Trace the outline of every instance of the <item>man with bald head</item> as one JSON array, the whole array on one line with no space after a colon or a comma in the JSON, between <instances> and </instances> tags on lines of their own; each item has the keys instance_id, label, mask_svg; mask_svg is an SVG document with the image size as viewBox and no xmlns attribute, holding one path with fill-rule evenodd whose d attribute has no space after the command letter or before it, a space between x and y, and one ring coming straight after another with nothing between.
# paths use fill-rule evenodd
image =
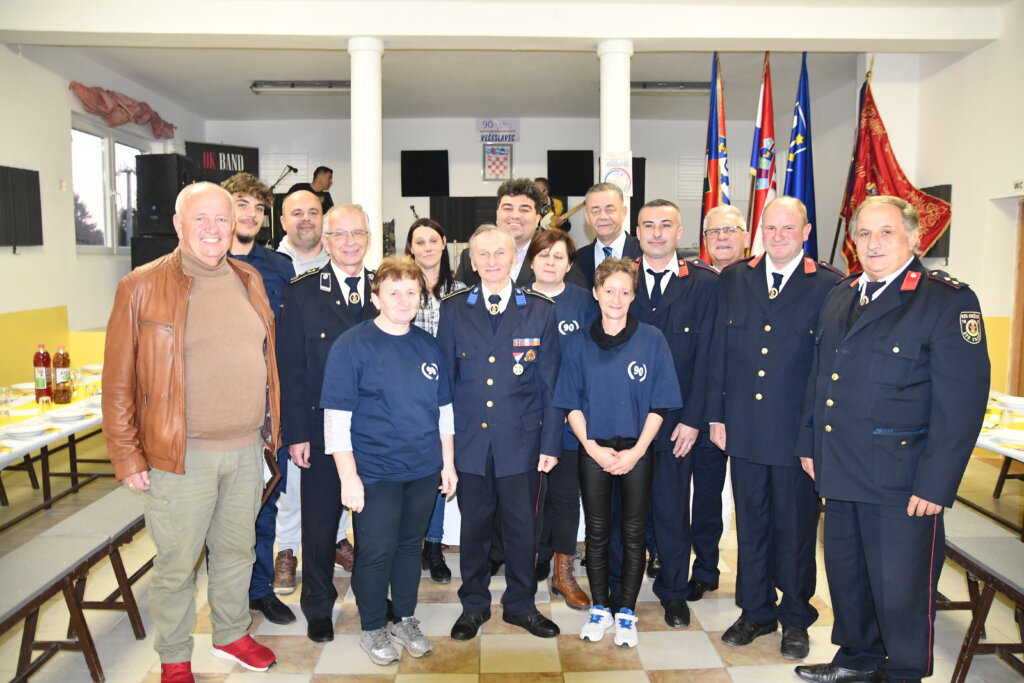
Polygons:
<instances>
[{"instance_id":1,"label":"man with bald head","mask_svg":"<svg viewBox=\"0 0 1024 683\"><path fill-rule=\"evenodd\" d=\"M263 672L276 662L274 654L247 635L250 622L248 592L254 558L255 522L263 488L263 449L275 449L279 439L279 399L273 314L258 271L246 263L226 258L232 239L233 205L230 193L211 183L196 183L180 191L173 220L180 244L172 253L132 271L119 283L107 329L103 379L104 433L116 477L132 490L149 492L144 497L147 530L157 549L149 595L164 683L191 681L192 630L195 625L195 567L205 546L208 550L208 597L211 608L213 654Z\"/></svg>"},{"instance_id":2,"label":"man with bald head","mask_svg":"<svg viewBox=\"0 0 1024 683\"><path fill-rule=\"evenodd\" d=\"M839 274L824 263L817 262L803 254L803 244L811 230L804 205L797 198L779 197L768 204L762 214L761 233L765 253L727 266L719 277L718 310L709 368L708 414L711 440L730 456L739 552L735 603L743 610L739 618L721 637L730 646L743 646L782 627L781 654L795 660L807 656L809 645L807 628L817 619L817 611L809 602L815 591L815 546L819 504L811 480L804 475L794 454L801 423L805 388L811 369L819 311ZM777 590L783 595L777 604Z\"/></svg>"}]
</instances>

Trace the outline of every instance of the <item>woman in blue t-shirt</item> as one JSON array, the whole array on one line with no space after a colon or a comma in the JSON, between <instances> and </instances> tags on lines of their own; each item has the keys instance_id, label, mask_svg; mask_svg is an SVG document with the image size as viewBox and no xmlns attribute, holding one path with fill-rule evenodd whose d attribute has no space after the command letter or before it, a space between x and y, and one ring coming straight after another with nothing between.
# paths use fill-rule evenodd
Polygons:
<instances>
[{"instance_id":1,"label":"woman in blue t-shirt","mask_svg":"<svg viewBox=\"0 0 1024 683\"><path fill-rule=\"evenodd\" d=\"M422 272L411 258L394 256L383 260L371 284L371 298L380 315L351 328L333 343L326 363L321 405L325 412L325 452L333 454L341 483L342 503L352 511L357 550L352 582L362 627L360 645L375 664L386 665L399 659L398 648L406 648L413 657L422 657L432 651L414 616L419 585L421 544L438 490L449 497L455 493L457 478L454 466L454 428L450 391L438 345L430 334L412 325L425 291ZM388 629L387 598L390 587L395 623Z\"/></svg>"},{"instance_id":2,"label":"woman in blue t-shirt","mask_svg":"<svg viewBox=\"0 0 1024 683\"><path fill-rule=\"evenodd\" d=\"M566 424L559 465L546 475L547 485L540 516L537 523L538 543L536 574L538 581L543 581L551 572L551 591L553 595L562 595L570 608L584 610L590 607L590 599L579 586L573 574L579 523L580 493L578 467L578 441ZM583 333L598 315L598 308L591 292L565 281L565 276L575 261L576 247L568 233L558 230L546 230L536 234L527 251L526 258L536 276L532 289L554 299L558 332L563 343L568 336Z\"/></svg>"},{"instance_id":3,"label":"woman in blue t-shirt","mask_svg":"<svg viewBox=\"0 0 1024 683\"><path fill-rule=\"evenodd\" d=\"M564 340L562 364L553 403L568 412L568 422L579 441L579 474L587 536L587 573L594 603L588 621L581 627L580 638L596 642L615 624L615 645L636 647L638 640L634 610L644 572L646 527L654 467L651 444L662 423L664 411L682 407L680 392L669 347L662 333L651 325L639 323L628 311L636 291L636 266L625 259L604 259L595 272L594 296L602 313L583 334L573 335ZM621 497L621 519L623 554L621 573L622 593L614 598L610 595L608 575L608 548L611 534L613 482L618 484Z\"/></svg>"}]
</instances>

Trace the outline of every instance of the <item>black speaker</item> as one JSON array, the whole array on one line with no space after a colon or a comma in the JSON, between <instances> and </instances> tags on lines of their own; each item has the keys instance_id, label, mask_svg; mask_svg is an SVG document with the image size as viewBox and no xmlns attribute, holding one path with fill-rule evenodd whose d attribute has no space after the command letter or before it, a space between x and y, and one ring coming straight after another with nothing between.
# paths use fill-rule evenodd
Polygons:
<instances>
[{"instance_id":1,"label":"black speaker","mask_svg":"<svg viewBox=\"0 0 1024 683\"><path fill-rule=\"evenodd\" d=\"M136 156L137 172L137 207L135 235L174 235L172 219L176 197L181 189L194 181L195 170L193 162L184 156L176 154L150 154Z\"/></svg>"},{"instance_id":2,"label":"black speaker","mask_svg":"<svg viewBox=\"0 0 1024 683\"><path fill-rule=\"evenodd\" d=\"M135 235L131 242L131 265L133 269L150 262L173 251L178 245L179 241L176 234L169 235Z\"/></svg>"}]
</instances>

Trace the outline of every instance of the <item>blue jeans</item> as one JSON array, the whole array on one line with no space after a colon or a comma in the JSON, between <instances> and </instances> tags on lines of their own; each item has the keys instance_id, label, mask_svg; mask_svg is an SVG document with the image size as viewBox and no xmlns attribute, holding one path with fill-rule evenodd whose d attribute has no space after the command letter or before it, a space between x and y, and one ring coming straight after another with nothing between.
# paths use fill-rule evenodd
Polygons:
<instances>
[{"instance_id":1,"label":"blue jeans","mask_svg":"<svg viewBox=\"0 0 1024 683\"><path fill-rule=\"evenodd\" d=\"M255 562L253 566L249 590L249 600L257 600L273 592L274 570L274 547L276 532L277 500L285 488L286 482L284 477L287 470L288 452L286 447L280 449L277 454L278 466L282 474L282 478L258 513L256 520Z\"/></svg>"},{"instance_id":2,"label":"blue jeans","mask_svg":"<svg viewBox=\"0 0 1024 683\"><path fill-rule=\"evenodd\" d=\"M440 543L443 539L446 498L444 494L438 494L433 509L432 514L425 538L426 542Z\"/></svg>"}]
</instances>

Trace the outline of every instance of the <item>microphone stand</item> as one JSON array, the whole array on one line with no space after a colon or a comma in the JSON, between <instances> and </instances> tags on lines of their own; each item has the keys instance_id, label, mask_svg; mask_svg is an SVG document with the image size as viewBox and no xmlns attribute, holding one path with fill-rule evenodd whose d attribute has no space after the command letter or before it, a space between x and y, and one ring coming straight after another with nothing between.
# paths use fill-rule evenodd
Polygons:
<instances>
[{"instance_id":1,"label":"microphone stand","mask_svg":"<svg viewBox=\"0 0 1024 683\"><path fill-rule=\"evenodd\" d=\"M275 223L275 208L273 200L272 205L268 207L270 216L271 245L275 243L277 230ZM284 178L291 173L297 173L297 170L286 164L284 170L275 182L270 187L271 194L273 195L275 189Z\"/></svg>"}]
</instances>

